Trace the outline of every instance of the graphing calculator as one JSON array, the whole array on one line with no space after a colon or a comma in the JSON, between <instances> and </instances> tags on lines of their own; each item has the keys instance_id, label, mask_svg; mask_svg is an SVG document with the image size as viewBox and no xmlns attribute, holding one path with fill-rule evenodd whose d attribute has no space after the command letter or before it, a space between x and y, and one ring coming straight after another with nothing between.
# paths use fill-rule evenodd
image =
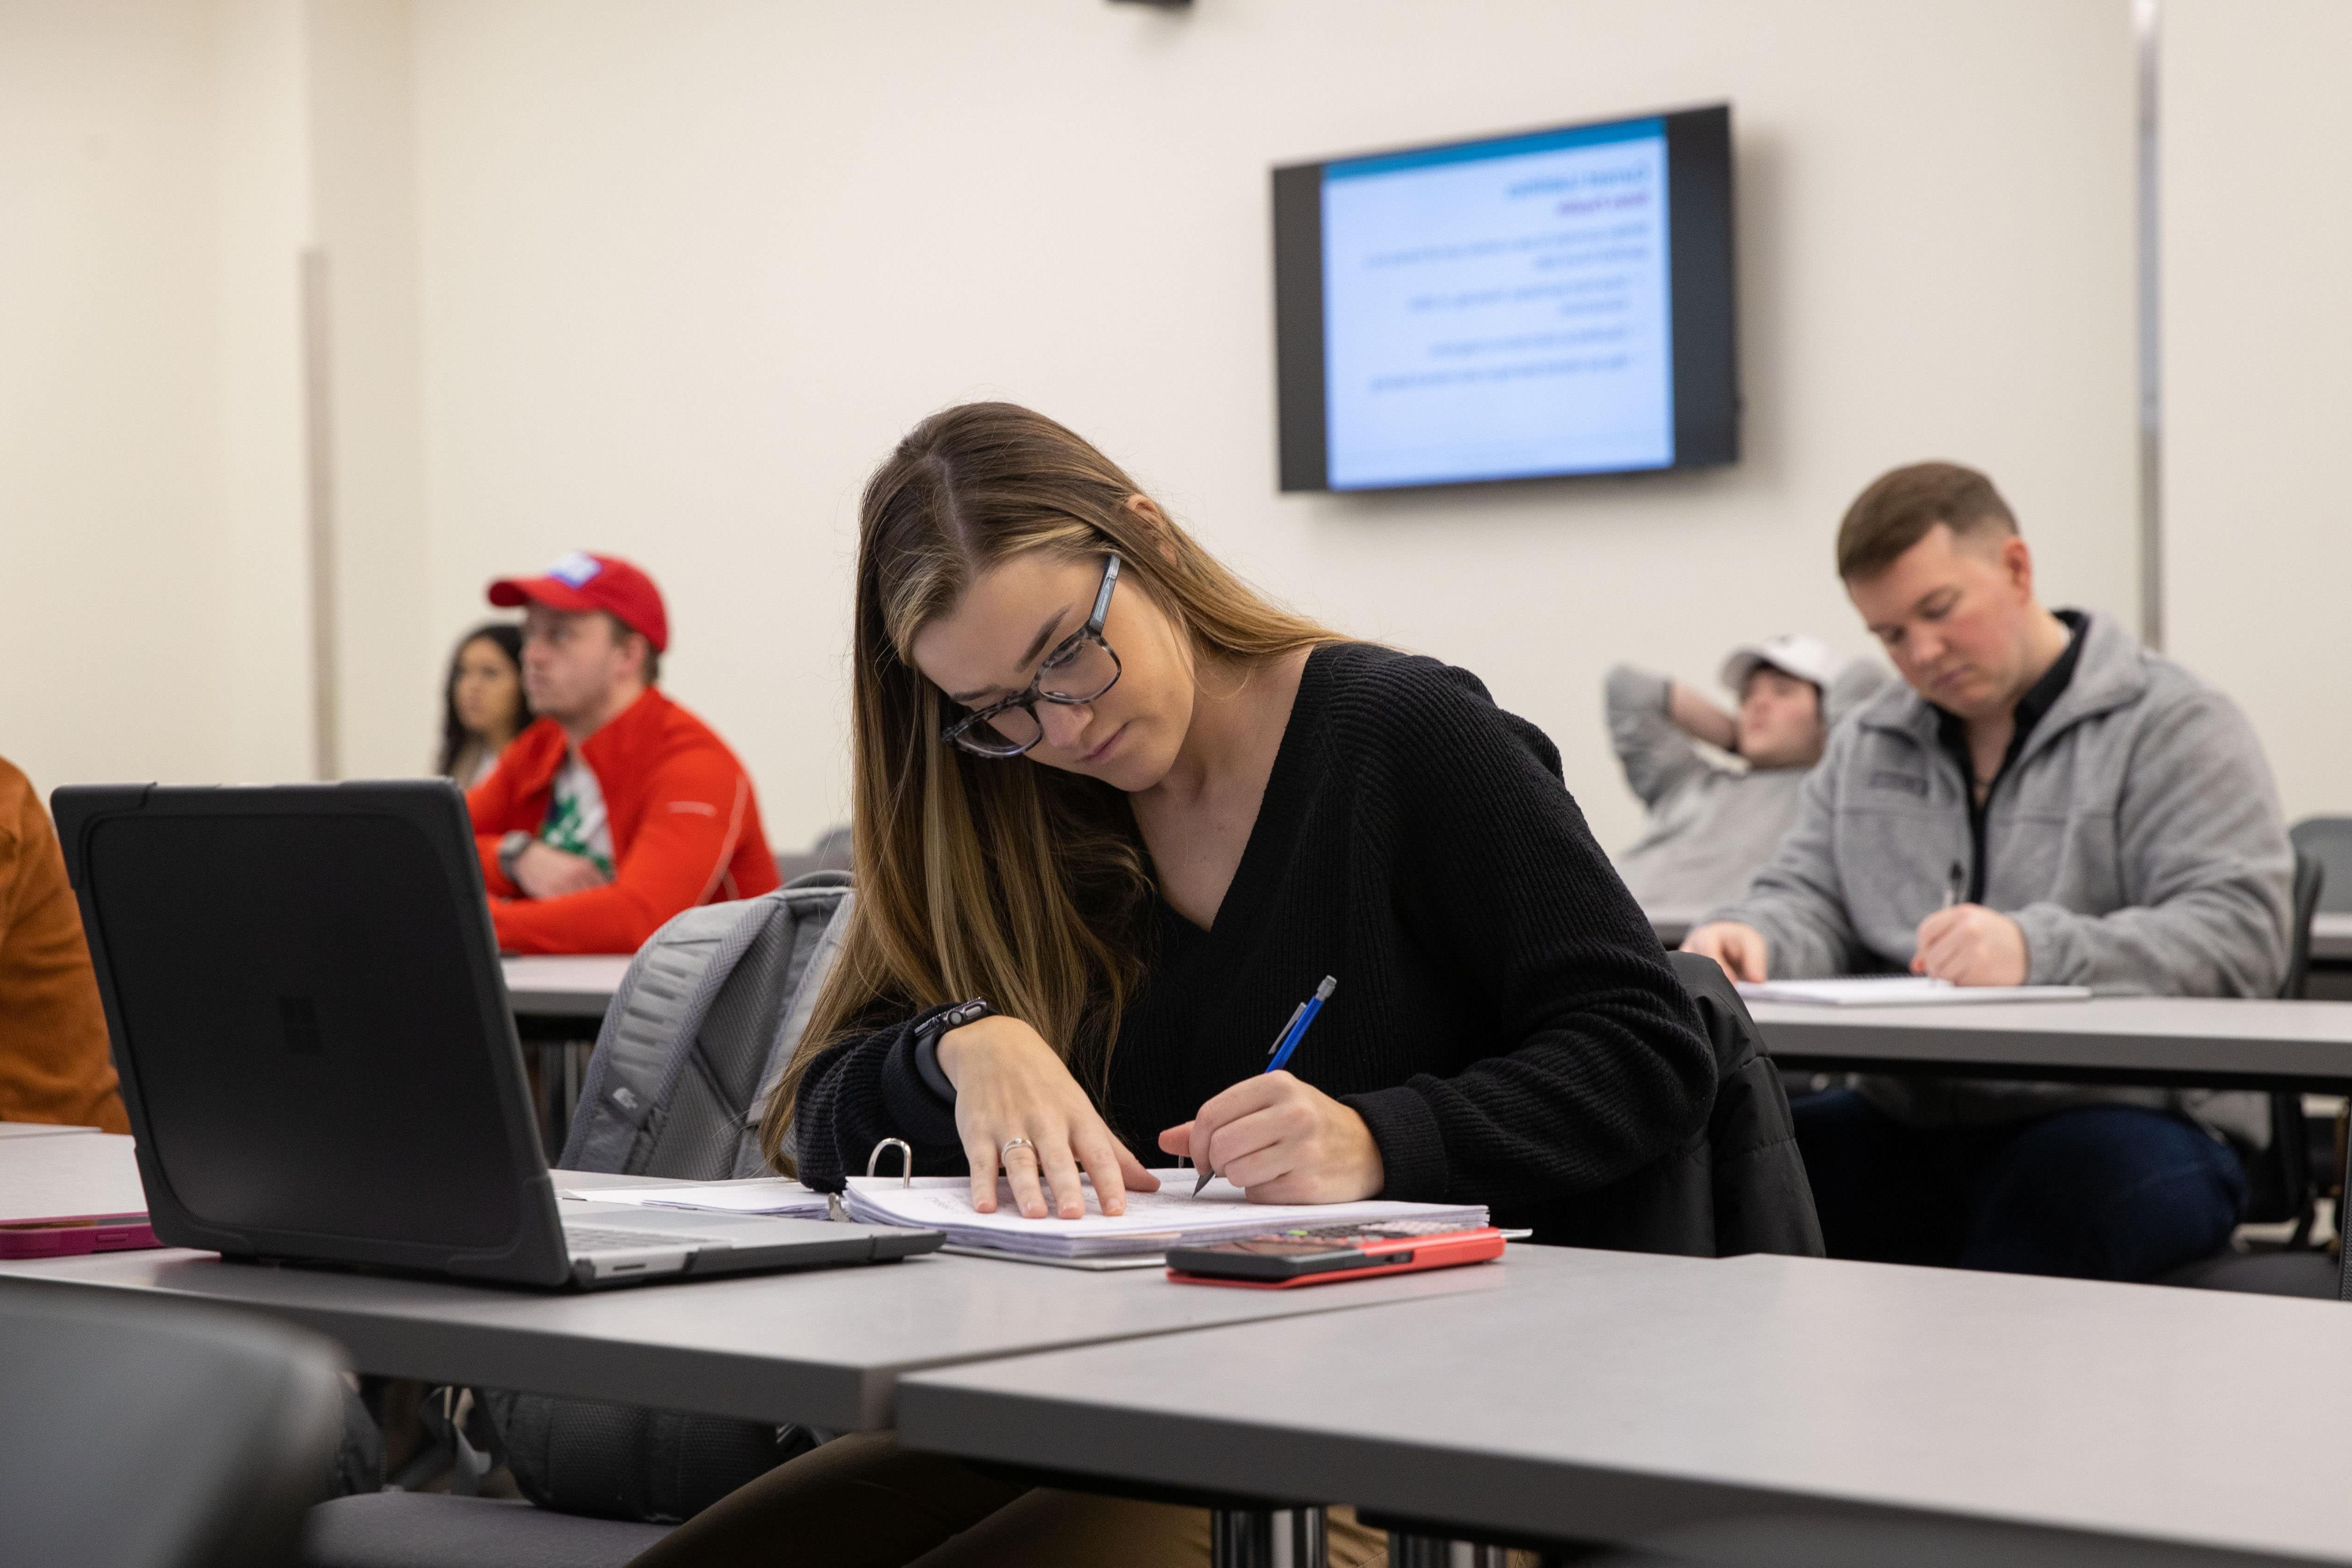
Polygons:
<instances>
[{"instance_id":1,"label":"graphing calculator","mask_svg":"<svg viewBox=\"0 0 2352 1568\"><path fill-rule=\"evenodd\" d=\"M1296 1228L1223 1243L1171 1248L1166 1255L1169 1279L1181 1282L1277 1289L1480 1262L1502 1256L1507 1242L1503 1232L1490 1226L1468 1228L1445 1221L1394 1221L1378 1223Z\"/></svg>"}]
</instances>

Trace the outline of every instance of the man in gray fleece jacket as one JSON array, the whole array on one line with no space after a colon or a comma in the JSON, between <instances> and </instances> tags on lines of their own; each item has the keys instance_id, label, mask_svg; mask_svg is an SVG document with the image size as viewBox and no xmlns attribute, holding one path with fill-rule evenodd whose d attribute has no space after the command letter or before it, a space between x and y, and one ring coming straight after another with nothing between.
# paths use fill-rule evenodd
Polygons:
<instances>
[{"instance_id":1,"label":"man in gray fleece jacket","mask_svg":"<svg viewBox=\"0 0 2352 1568\"><path fill-rule=\"evenodd\" d=\"M1839 570L1852 599L1907 682L1864 705L1837 734L1803 789L1797 824L1741 899L1712 915L1685 942L1746 980L1905 968L1968 985L2071 984L2139 993L2257 997L2275 994L2286 967L2292 855L2272 779L2252 730L2234 704L2101 614L2043 610L2033 593L2031 555L2006 505L1984 476L1949 464L1921 464L1883 476L1851 507L1838 536ZM1798 1102L1798 1130L1832 1255L2103 1278L2147 1279L2223 1246L2244 1199L2244 1173L2224 1134L2258 1146L2268 1135L2262 1099L2249 1094L1968 1080L1871 1079Z\"/></svg>"}]
</instances>

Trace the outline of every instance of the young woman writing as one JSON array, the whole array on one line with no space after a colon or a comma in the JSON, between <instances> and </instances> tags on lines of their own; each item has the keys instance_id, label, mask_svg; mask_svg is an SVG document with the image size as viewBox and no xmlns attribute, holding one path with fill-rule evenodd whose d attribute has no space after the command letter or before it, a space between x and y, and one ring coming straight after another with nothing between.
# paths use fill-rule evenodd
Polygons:
<instances>
[{"instance_id":1,"label":"young woman writing","mask_svg":"<svg viewBox=\"0 0 2352 1568\"><path fill-rule=\"evenodd\" d=\"M1079 1214L1082 1171L1108 1211L1157 1181L1135 1151L1189 1155L1265 1201L1341 1201L1370 1197L1481 1202L1544 1241L1590 1239L1614 1183L1686 1145L1707 1119L1716 1081L1713 1052L1656 940L1564 790L1555 748L1457 668L1341 638L1258 597L1198 546L1102 454L1050 419L1008 404L968 404L926 420L873 476L863 499L855 621L855 900L844 946L763 1125L771 1157L816 1186L837 1187L881 1137L908 1139L922 1173L970 1173L976 1207L997 1204L999 1172L1024 1214ZM866 1436L824 1445L689 1521L642 1562L906 1563L1206 1563L1204 1512L1019 1486ZM1341 983L1288 1071L1263 1072L1267 1041L1327 973ZM1376 1561L1380 1541L1335 1510L1333 1562Z\"/></svg>"}]
</instances>

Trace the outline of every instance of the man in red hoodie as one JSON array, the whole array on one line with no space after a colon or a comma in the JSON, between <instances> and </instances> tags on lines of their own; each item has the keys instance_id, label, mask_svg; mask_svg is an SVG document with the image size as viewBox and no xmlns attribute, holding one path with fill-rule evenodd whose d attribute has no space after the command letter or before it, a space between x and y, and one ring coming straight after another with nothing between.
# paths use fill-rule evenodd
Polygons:
<instances>
[{"instance_id":1,"label":"man in red hoodie","mask_svg":"<svg viewBox=\"0 0 2352 1568\"><path fill-rule=\"evenodd\" d=\"M662 597L646 572L618 558L574 552L538 577L500 580L488 589L492 605L526 608L522 682L539 717L507 747L494 771L467 796L499 947L516 953L632 953L670 916L697 904L752 896L779 885L749 778L736 757L709 727L655 688L668 629Z\"/></svg>"}]
</instances>

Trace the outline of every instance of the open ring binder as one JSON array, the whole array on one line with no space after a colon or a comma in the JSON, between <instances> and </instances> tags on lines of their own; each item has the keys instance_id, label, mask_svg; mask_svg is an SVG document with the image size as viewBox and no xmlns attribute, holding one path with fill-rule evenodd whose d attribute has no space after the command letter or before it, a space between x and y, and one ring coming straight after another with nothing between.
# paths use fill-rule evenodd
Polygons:
<instances>
[{"instance_id":1,"label":"open ring binder","mask_svg":"<svg viewBox=\"0 0 2352 1568\"><path fill-rule=\"evenodd\" d=\"M896 1137L880 1140L870 1152L866 1175L870 1178L877 1176L878 1162L886 1151L894 1148L899 1151L902 1157L901 1187L911 1187L913 1157L910 1144Z\"/></svg>"},{"instance_id":2,"label":"open ring binder","mask_svg":"<svg viewBox=\"0 0 2352 1568\"><path fill-rule=\"evenodd\" d=\"M900 1153L902 1160L901 1187L911 1187L913 1159L911 1145L903 1139L887 1138L877 1143L870 1152L866 1173L869 1179L877 1176L879 1160L885 1152L895 1147ZM850 1222L853 1218L838 1193L828 1195L829 1218L837 1222Z\"/></svg>"}]
</instances>

